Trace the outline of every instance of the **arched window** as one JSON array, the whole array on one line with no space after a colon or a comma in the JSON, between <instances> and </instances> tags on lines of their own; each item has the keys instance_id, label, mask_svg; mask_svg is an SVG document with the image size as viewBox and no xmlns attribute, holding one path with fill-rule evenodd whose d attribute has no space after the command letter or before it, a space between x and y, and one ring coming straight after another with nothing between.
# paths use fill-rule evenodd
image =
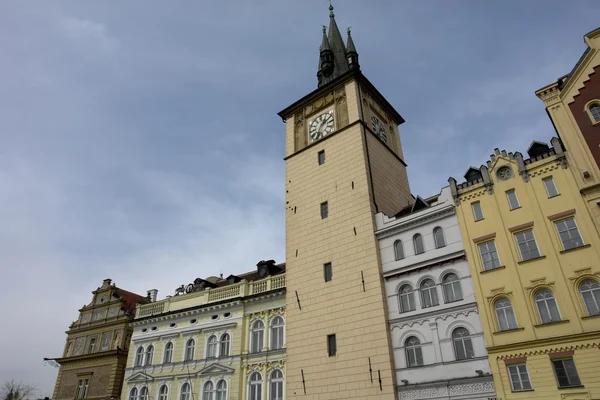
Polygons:
<instances>
[{"instance_id":1,"label":"arched window","mask_svg":"<svg viewBox=\"0 0 600 400\"><path fill-rule=\"evenodd\" d=\"M137 400L138 391L135 387L131 389L129 396L129 400Z\"/></svg>"},{"instance_id":2,"label":"arched window","mask_svg":"<svg viewBox=\"0 0 600 400\"><path fill-rule=\"evenodd\" d=\"M212 335L208 338L207 343L207 351L206 358L213 358L217 356L217 347L218 345L217 341L217 337L214 335Z\"/></svg>"},{"instance_id":3,"label":"arched window","mask_svg":"<svg viewBox=\"0 0 600 400\"><path fill-rule=\"evenodd\" d=\"M260 320L256 320L251 327L251 346L250 352L255 353L260 352L264 346L264 323Z\"/></svg>"},{"instance_id":4,"label":"arched window","mask_svg":"<svg viewBox=\"0 0 600 400\"><path fill-rule=\"evenodd\" d=\"M400 312L406 312L411 311L415 309L414 293L412 287L408 285L403 285L400 289L399 293L400 303Z\"/></svg>"},{"instance_id":5,"label":"arched window","mask_svg":"<svg viewBox=\"0 0 600 400\"><path fill-rule=\"evenodd\" d=\"M148 393L148 389L147 387L143 387L140 391L140 395L138 400L148 400L149 396Z\"/></svg>"},{"instance_id":6,"label":"arched window","mask_svg":"<svg viewBox=\"0 0 600 400\"><path fill-rule=\"evenodd\" d=\"M281 316L277 316L271 321L270 342L270 349L273 350L281 349L283 347L284 327L284 321Z\"/></svg>"},{"instance_id":7,"label":"arched window","mask_svg":"<svg viewBox=\"0 0 600 400\"><path fill-rule=\"evenodd\" d=\"M154 347L155 346L151 345L146 349L146 353L145 364L146 366L151 365L152 365L153 361Z\"/></svg>"},{"instance_id":8,"label":"arched window","mask_svg":"<svg viewBox=\"0 0 600 400\"><path fill-rule=\"evenodd\" d=\"M269 397L268 395L269 400L284 400L284 376L282 370L276 369L271 372L269 379Z\"/></svg>"},{"instance_id":9,"label":"arched window","mask_svg":"<svg viewBox=\"0 0 600 400\"><path fill-rule=\"evenodd\" d=\"M172 362L173 350L173 344L172 342L168 342L165 346L163 363L170 363Z\"/></svg>"},{"instance_id":10,"label":"arched window","mask_svg":"<svg viewBox=\"0 0 600 400\"><path fill-rule=\"evenodd\" d=\"M181 390L180 396L180 400L190 400L191 396L191 385L187 382L182 385Z\"/></svg>"},{"instance_id":11,"label":"arched window","mask_svg":"<svg viewBox=\"0 0 600 400\"><path fill-rule=\"evenodd\" d=\"M433 230L433 234L436 248L440 248L445 246L446 245L444 237L443 230L441 227L437 227Z\"/></svg>"},{"instance_id":12,"label":"arched window","mask_svg":"<svg viewBox=\"0 0 600 400\"><path fill-rule=\"evenodd\" d=\"M452 334L453 341L456 358L458 360L469 359L474 357L474 353L471 338L469 333L467 329L461 327L455 329Z\"/></svg>"},{"instance_id":13,"label":"arched window","mask_svg":"<svg viewBox=\"0 0 600 400\"><path fill-rule=\"evenodd\" d=\"M185 351L185 357L184 361L190 361L194 359L195 347L195 341L194 339L190 339L186 342Z\"/></svg>"},{"instance_id":14,"label":"arched window","mask_svg":"<svg viewBox=\"0 0 600 400\"><path fill-rule=\"evenodd\" d=\"M160 387L159 392L158 400L167 400L168 398L168 389L167 385L164 385Z\"/></svg>"},{"instance_id":15,"label":"arched window","mask_svg":"<svg viewBox=\"0 0 600 400\"><path fill-rule=\"evenodd\" d=\"M230 346L230 335L227 333L225 333L221 336L220 341L220 349L219 356L229 356Z\"/></svg>"},{"instance_id":16,"label":"arched window","mask_svg":"<svg viewBox=\"0 0 600 400\"><path fill-rule=\"evenodd\" d=\"M600 122L600 104L597 103L590 105L589 110L590 114L595 122Z\"/></svg>"},{"instance_id":17,"label":"arched window","mask_svg":"<svg viewBox=\"0 0 600 400\"><path fill-rule=\"evenodd\" d=\"M541 289L536 292L535 297L535 301L536 305L539 315L541 323L547 323L554 322L562 320L561 319L557 304L555 300L554 294L548 289Z\"/></svg>"},{"instance_id":18,"label":"arched window","mask_svg":"<svg viewBox=\"0 0 600 400\"><path fill-rule=\"evenodd\" d=\"M136 367L141 367L143 364L144 355L144 351L143 347L140 346L136 351L135 364Z\"/></svg>"},{"instance_id":19,"label":"arched window","mask_svg":"<svg viewBox=\"0 0 600 400\"><path fill-rule=\"evenodd\" d=\"M216 400L226 400L227 398L227 383L225 380L221 380L217 383L216 396Z\"/></svg>"},{"instance_id":20,"label":"arched window","mask_svg":"<svg viewBox=\"0 0 600 400\"><path fill-rule=\"evenodd\" d=\"M462 293L459 279L456 274L452 273L448 273L443 279L443 287L446 304L447 303L455 301L462 300Z\"/></svg>"},{"instance_id":21,"label":"arched window","mask_svg":"<svg viewBox=\"0 0 600 400\"><path fill-rule=\"evenodd\" d=\"M420 254L424 252L424 248L423 239L421 235L416 233L413 237L413 242L414 250L415 254Z\"/></svg>"},{"instance_id":22,"label":"arched window","mask_svg":"<svg viewBox=\"0 0 600 400\"><path fill-rule=\"evenodd\" d=\"M583 299L588 315L596 315L600 314L600 284L596 281L591 279L587 279L582 282L579 287L579 290Z\"/></svg>"},{"instance_id":23,"label":"arched window","mask_svg":"<svg viewBox=\"0 0 600 400\"><path fill-rule=\"evenodd\" d=\"M412 367L419 366L423 365L423 360L421 346L419 339L413 336L408 338L405 342L405 348L407 364L408 367Z\"/></svg>"},{"instance_id":24,"label":"arched window","mask_svg":"<svg viewBox=\"0 0 600 400\"><path fill-rule=\"evenodd\" d=\"M402 241L400 240L396 240L394 243L395 260L400 260L404 258L404 254Z\"/></svg>"},{"instance_id":25,"label":"arched window","mask_svg":"<svg viewBox=\"0 0 600 400\"><path fill-rule=\"evenodd\" d=\"M424 308L439 305L438 300L436 286L433 280L427 279L422 282L420 287L422 306Z\"/></svg>"},{"instance_id":26,"label":"arched window","mask_svg":"<svg viewBox=\"0 0 600 400\"><path fill-rule=\"evenodd\" d=\"M207 381L204 385L203 389L202 400L215 400L213 399L214 391L214 385L211 381Z\"/></svg>"},{"instance_id":27,"label":"arched window","mask_svg":"<svg viewBox=\"0 0 600 400\"><path fill-rule=\"evenodd\" d=\"M511 303L509 299L505 298L501 298L495 302L494 307L499 328L500 331L504 331L518 328L513 308Z\"/></svg>"},{"instance_id":28,"label":"arched window","mask_svg":"<svg viewBox=\"0 0 600 400\"><path fill-rule=\"evenodd\" d=\"M249 386L248 391L248 400L261 400L262 390L262 375L258 372L253 372L250 376L248 386Z\"/></svg>"}]
</instances>

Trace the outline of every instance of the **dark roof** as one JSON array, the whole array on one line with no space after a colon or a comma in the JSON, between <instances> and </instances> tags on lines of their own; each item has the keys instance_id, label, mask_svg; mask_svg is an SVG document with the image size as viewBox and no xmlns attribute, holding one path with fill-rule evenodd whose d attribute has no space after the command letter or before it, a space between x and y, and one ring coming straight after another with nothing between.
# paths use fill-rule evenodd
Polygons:
<instances>
[{"instance_id":1,"label":"dark roof","mask_svg":"<svg viewBox=\"0 0 600 400\"><path fill-rule=\"evenodd\" d=\"M424 199L417 195L415 202L404 207L396 214L394 216L395 219L401 218L420 211L430 207L432 203L438 199L439 195L436 195L424 200Z\"/></svg>"},{"instance_id":2,"label":"dark roof","mask_svg":"<svg viewBox=\"0 0 600 400\"><path fill-rule=\"evenodd\" d=\"M132 313L135 311L136 306L138 302L144 302L146 299L146 297L115 287L113 293L120 298L124 300L124 304L122 308L126 311Z\"/></svg>"},{"instance_id":3,"label":"dark roof","mask_svg":"<svg viewBox=\"0 0 600 400\"><path fill-rule=\"evenodd\" d=\"M547 143L542 142L538 141L533 141L531 145L529 147L527 151L527 155L528 154L530 158L534 158L540 155L541 155L549 153L550 149Z\"/></svg>"}]
</instances>

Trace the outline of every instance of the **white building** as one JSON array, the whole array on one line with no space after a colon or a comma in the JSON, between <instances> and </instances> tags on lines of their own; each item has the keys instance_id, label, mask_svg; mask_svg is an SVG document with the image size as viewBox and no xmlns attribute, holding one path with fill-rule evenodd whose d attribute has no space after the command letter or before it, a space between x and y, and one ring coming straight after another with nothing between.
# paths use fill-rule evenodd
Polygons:
<instances>
[{"instance_id":1,"label":"white building","mask_svg":"<svg viewBox=\"0 0 600 400\"><path fill-rule=\"evenodd\" d=\"M377 230L388 306L389 319L399 395L399 399L483 399L496 398L488 362L486 348L467 261L450 190L447 186L439 195L426 200L420 198L390 219L383 212L376 215Z\"/></svg>"}]
</instances>

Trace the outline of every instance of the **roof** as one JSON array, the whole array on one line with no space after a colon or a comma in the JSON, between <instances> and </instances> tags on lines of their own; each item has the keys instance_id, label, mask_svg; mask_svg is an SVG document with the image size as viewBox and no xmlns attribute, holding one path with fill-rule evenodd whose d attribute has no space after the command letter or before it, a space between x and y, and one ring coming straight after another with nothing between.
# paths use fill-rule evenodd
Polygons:
<instances>
[{"instance_id":1,"label":"roof","mask_svg":"<svg viewBox=\"0 0 600 400\"><path fill-rule=\"evenodd\" d=\"M122 308L126 311L130 313L134 313L137 303L146 299L146 297L115 287L113 293L123 300L124 300L124 304Z\"/></svg>"}]
</instances>

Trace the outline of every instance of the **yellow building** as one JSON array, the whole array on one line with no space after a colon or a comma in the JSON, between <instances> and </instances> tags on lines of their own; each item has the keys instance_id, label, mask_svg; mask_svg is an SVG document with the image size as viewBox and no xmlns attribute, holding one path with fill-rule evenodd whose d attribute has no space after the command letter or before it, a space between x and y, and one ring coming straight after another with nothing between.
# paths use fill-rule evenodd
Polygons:
<instances>
[{"instance_id":1,"label":"yellow building","mask_svg":"<svg viewBox=\"0 0 600 400\"><path fill-rule=\"evenodd\" d=\"M51 359L61 364L52 398L57 400L66 399L114 399L120 397L131 332L129 323L133 318L137 304L148 302L145 297L121 289L112 284L110 279L105 279L101 287L94 291L91 302L79 310L79 318L72 324L67 332L67 339L62 357Z\"/></svg>"},{"instance_id":2,"label":"yellow building","mask_svg":"<svg viewBox=\"0 0 600 400\"><path fill-rule=\"evenodd\" d=\"M535 141L528 150L529 159L519 154L496 151L486 165L468 170L465 183L458 184L453 178L449 180L457 206L457 212L484 329L489 359L498 399L600 399L600 240L573 175L578 172L570 154L564 152L560 140L554 137L550 146Z\"/></svg>"},{"instance_id":3,"label":"yellow building","mask_svg":"<svg viewBox=\"0 0 600 400\"><path fill-rule=\"evenodd\" d=\"M394 399L397 395L389 329L387 322L387 309L374 216L379 211L391 216L414 201L410 193L398 127L404 120L394 108L360 71L357 52L349 31L346 43L342 40L331 6L329 30L324 29L319 55L318 88L279 113L286 124L286 219L287 313L287 354L286 399Z\"/></svg>"},{"instance_id":4,"label":"yellow building","mask_svg":"<svg viewBox=\"0 0 600 400\"><path fill-rule=\"evenodd\" d=\"M570 157L570 161L577 184L582 193L599 232L600 232L600 81L600 27L584 36L586 48L581 57L570 73L560 78L556 82L536 91L536 95L544 102L549 116Z\"/></svg>"},{"instance_id":5,"label":"yellow building","mask_svg":"<svg viewBox=\"0 0 600 400\"><path fill-rule=\"evenodd\" d=\"M286 367L285 318L285 264L277 265L271 260L258 263L256 270L239 276L199 278L189 285L178 288L173 296L139 307L132 325L133 331L131 347L126 369L122 400L219 400L264 399L281 400L283 396Z\"/></svg>"}]
</instances>

